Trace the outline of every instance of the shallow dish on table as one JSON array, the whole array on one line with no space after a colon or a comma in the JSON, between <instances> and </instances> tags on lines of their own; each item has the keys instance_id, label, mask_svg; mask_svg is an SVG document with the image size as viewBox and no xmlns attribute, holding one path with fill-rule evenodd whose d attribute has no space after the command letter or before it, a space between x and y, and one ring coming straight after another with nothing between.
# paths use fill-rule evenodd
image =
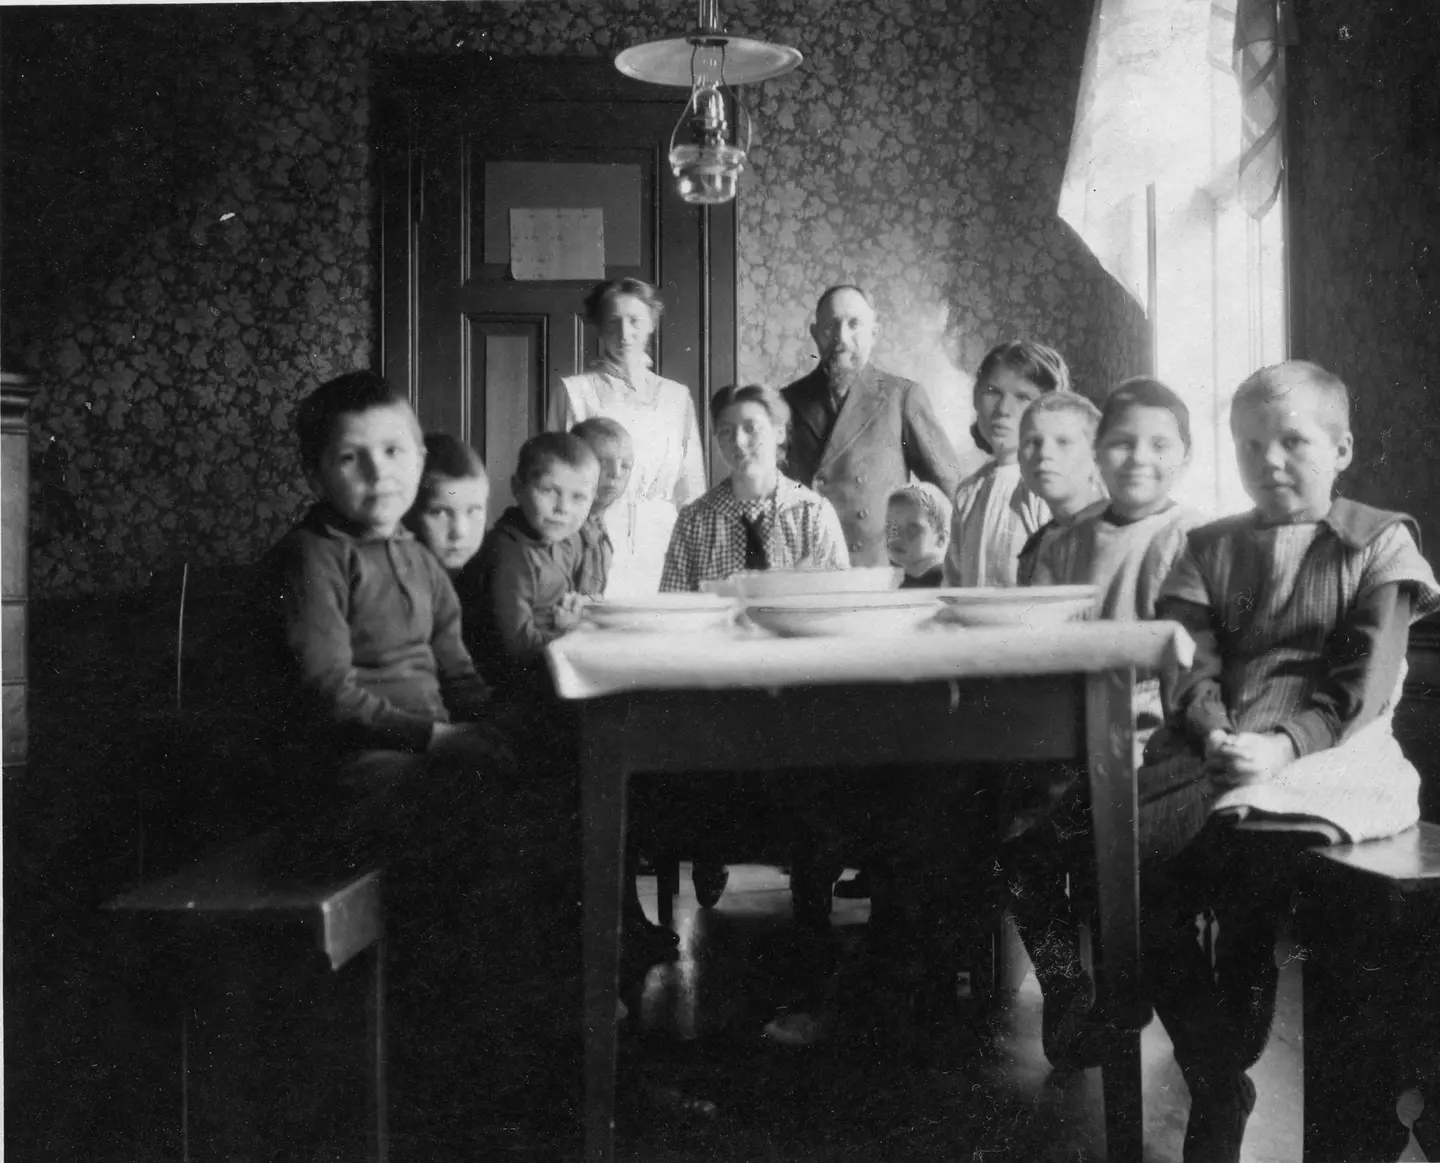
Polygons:
<instances>
[{"instance_id":1,"label":"shallow dish on table","mask_svg":"<svg viewBox=\"0 0 1440 1163\"><path fill-rule=\"evenodd\" d=\"M584 617L598 629L648 633L694 632L713 629L724 624L734 614L735 604L730 598L704 593L668 593L648 596L642 599L599 601L589 603L585 608Z\"/></svg>"},{"instance_id":2,"label":"shallow dish on table","mask_svg":"<svg viewBox=\"0 0 1440 1163\"><path fill-rule=\"evenodd\" d=\"M746 600L745 611L750 620L763 628L784 636L848 636L881 637L908 633L933 617L939 608L932 591L912 589L886 592L799 594Z\"/></svg>"},{"instance_id":3,"label":"shallow dish on table","mask_svg":"<svg viewBox=\"0 0 1440 1163\"><path fill-rule=\"evenodd\" d=\"M746 603L758 599L799 595L837 593L868 593L894 591L898 586L904 572L896 567L862 567L840 570L783 570L743 571L732 575L727 581Z\"/></svg>"},{"instance_id":4,"label":"shallow dish on table","mask_svg":"<svg viewBox=\"0 0 1440 1163\"><path fill-rule=\"evenodd\" d=\"M1059 586L1017 587L948 588L932 591L944 607L939 616L941 620L969 626L1022 626L1032 628L1046 627L1089 617L1095 609L1097 597L1096 587L1088 585L1063 585Z\"/></svg>"}]
</instances>

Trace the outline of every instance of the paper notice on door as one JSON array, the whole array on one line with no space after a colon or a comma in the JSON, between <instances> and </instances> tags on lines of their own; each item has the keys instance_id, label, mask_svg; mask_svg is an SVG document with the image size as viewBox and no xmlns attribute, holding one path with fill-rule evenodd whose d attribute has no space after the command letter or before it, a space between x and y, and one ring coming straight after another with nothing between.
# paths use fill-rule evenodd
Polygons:
<instances>
[{"instance_id":1,"label":"paper notice on door","mask_svg":"<svg viewBox=\"0 0 1440 1163\"><path fill-rule=\"evenodd\" d=\"M560 209L544 208L511 208L510 215L511 267L513 278L518 281L559 280L599 280L605 277L604 210L597 208Z\"/></svg>"}]
</instances>

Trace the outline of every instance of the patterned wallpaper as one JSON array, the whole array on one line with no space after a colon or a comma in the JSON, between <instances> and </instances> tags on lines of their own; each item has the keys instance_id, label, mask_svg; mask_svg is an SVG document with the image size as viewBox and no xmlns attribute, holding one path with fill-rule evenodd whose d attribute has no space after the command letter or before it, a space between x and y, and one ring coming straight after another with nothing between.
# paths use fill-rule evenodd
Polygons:
<instances>
[{"instance_id":1,"label":"patterned wallpaper","mask_svg":"<svg viewBox=\"0 0 1440 1163\"><path fill-rule=\"evenodd\" d=\"M1298 241L1295 293L1300 326L1293 350L1334 370L1346 380L1354 396L1355 463L1346 475L1346 490L1359 500L1412 513L1421 523L1423 547L1433 562L1440 553L1440 12L1432 5L1411 5L1395 0L1360 6L1342 0L1312 0L1296 6L1301 41L1294 60L1296 111L1293 235Z\"/></svg>"},{"instance_id":2,"label":"patterned wallpaper","mask_svg":"<svg viewBox=\"0 0 1440 1163\"><path fill-rule=\"evenodd\" d=\"M523 5L486 3L128 8L104 16L37 10L7 17L7 228L8 271L26 273L27 292L7 298L6 355L18 354L45 386L35 409L34 590L40 596L134 585L156 567L250 559L275 540L308 498L295 464L291 427L295 402L321 379L370 362L375 351L376 243L368 61L383 52L595 55L684 26L691 6L654 0L533 0ZM728 28L799 45L807 56L801 71L748 92L758 138L739 209L741 375L784 382L812 366L808 324L816 293L832 281L858 281L872 290L885 323L877 361L927 384L954 431L968 426L970 373L989 344L1024 333L1057 345L1072 359L1079 387L1093 393L1138 367L1143 319L1053 215L1086 32L1089 0L907 0L865 5L839 0L725 0ZM54 174L71 176L59 198Z\"/></svg>"}]
</instances>

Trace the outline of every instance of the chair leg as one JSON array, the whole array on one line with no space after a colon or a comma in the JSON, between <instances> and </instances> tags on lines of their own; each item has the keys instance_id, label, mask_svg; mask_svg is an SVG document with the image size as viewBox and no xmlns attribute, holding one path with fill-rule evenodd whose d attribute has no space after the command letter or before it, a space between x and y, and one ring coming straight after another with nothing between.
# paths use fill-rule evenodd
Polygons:
<instances>
[{"instance_id":1,"label":"chair leg","mask_svg":"<svg viewBox=\"0 0 1440 1163\"><path fill-rule=\"evenodd\" d=\"M370 1079L369 1098L371 1109L371 1156L375 1163L387 1163L389 1146L388 1135L388 1104L386 1060L385 993L385 939L383 932L375 942L372 952L371 978L367 1009L367 1041L370 1055L369 1068Z\"/></svg>"}]
</instances>

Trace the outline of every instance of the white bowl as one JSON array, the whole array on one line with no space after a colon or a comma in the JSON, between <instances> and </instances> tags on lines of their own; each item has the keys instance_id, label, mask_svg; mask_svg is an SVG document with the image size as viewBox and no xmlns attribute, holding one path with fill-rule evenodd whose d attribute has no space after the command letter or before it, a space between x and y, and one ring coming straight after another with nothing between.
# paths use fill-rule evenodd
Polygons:
<instances>
[{"instance_id":1,"label":"white bowl","mask_svg":"<svg viewBox=\"0 0 1440 1163\"><path fill-rule=\"evenodd\" d=\"M840 570L786 570L742 571L731 576L735 591L745 601L783 596L838 593L870 593L896 590L904 572L896 567L881 567L863 567Z\"/></svg>"},{"instance_id":2,"label":"white bowl","mask_svg":"<svg viewBox=\"0 0 1440 1163\"><path fill-rule=\"evenodd\" d=\"M584 612L586 619L599 629L647 633L697 632L714 629L722 624L734 614L735 606L732 599L704 593L666 593L633 600L596 601L588 604Z\"/></svg>"},{"instance_id":3,"label":"white bowl","mask_svg":"<svg viewBox=\"0 0 1440 1163\"><path fill-rule=\"evenodd\" d=\"M908 590L887 592L808 594L746 602L746 613L750 620L763 628L784 636L890 637L907 634L932 617L939 608L931 590Z\"/></svg>"},{"instance_id":4,"label":"white bowl","mask_svg":"<svg viewBox=\"0 0 1440 1163\"><path fill-rule=\"evenodd\" d=\"M1097 598L1096 587L1087 584L1037 587L992 587L943 589L932 591L944 607L939 616L941 620L969 626L1022 626L1032 628L1046 627L1089 617L1095 612Z\"/></svg>"}]
</instances>

